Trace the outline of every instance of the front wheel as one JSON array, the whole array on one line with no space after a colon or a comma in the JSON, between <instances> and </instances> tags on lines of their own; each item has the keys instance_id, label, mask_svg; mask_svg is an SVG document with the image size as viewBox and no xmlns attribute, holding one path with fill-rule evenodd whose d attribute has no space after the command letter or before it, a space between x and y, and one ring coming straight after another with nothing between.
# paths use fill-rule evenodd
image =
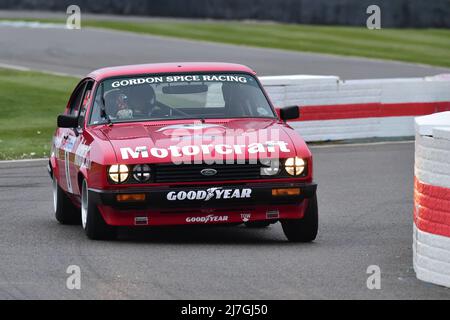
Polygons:
<instances>
[{"instance_id":1,"label":"front wheel","mask_svg":"<svg viewBox=\"0 0 450 320\"><path fill-rule=\"evenodd\" d=\"M116 227L111 226L107 225L100 213L96 205L89 196L87 181L84 179L82 183L81 200L81 218L82 226L86 234L90 239L95 240L110 240L116 238Z\"/></svg>"},{"instance_id":2,"label":"front wheel","mask_svg":"<svg viewBox=\"0 0 450 320\"><path fill-rule=\"evenodd\" d=\"M58 222L64 225L73 225L80 224L80 211L76 207L58 184L56 177L53 176L52 184L53 198L53 204L55 217Z\"/></svg>"},{"instance_id":3,"label":"front wheel","mask_svg":"<svg viewBox=\"0 0 450 320\"><path fill-rule=\"evenodd\" d=\"M301 219L288 219L281 221L282 227L285 235L289 241L294 242L310 242L316 239L318 228L318 212L317 197L315 194L314 197L309 199L308 206L305 211L304 217Z\"/></svg>"}]
</instances>

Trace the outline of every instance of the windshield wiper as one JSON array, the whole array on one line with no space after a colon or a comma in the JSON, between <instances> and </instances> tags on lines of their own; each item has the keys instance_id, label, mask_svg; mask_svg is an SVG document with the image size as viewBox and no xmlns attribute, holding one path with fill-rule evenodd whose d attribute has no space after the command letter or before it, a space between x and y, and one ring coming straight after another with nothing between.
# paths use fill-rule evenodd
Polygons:
<instances>
[{"instance_id":1,"label":"windshield wiper","mask_svg":"<svg viewBox=\"0 0 450 320\"><path fill-rule=\"evenodd\" d=\"M111 119L107 113L106 112L105 102L104 93L104 82L102 82L101 85L101 100L102 104L101 109L101 116L105 119L106 119L108 125L111 126L113 124Z\"/></svg>"}]
</instances>

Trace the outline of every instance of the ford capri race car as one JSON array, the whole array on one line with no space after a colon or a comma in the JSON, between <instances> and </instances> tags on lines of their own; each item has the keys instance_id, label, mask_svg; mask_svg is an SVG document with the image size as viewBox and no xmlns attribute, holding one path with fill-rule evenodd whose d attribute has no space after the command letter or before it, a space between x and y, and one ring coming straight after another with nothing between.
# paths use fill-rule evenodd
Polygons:
<instances>
[{"instance_id":1,"label":"ford capri race car","mask_svg":"<svg viewBox=\"0 0 450 320\"><path fill-rule=\"evenodd\" d=\"M54 208L56 219L63 224L80 223L90 239L113 239L119 226L208 225L235 225L244 224L249 227L264 227L280 221L284 232L289 241L308 242L315 239L318 227L318 215L316 185L313 181L313 168L312 155L304 141L285 121L299 117L299 107L274 108L254 72L243 65L219 63L177 63L125 66L100 69L91 73L77 85L70 98L64 113L58 117L48 169L53 181Z\"/></svg>"}]
</instances>

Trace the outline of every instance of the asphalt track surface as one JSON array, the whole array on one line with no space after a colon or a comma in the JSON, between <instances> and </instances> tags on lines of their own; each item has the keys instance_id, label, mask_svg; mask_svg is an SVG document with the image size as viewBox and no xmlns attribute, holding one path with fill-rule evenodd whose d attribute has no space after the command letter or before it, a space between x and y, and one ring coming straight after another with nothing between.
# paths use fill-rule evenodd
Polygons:
<instances>
[{"instance_id":1,"label":"asphalt track surface","mask_svg":"<svg viewBox=\"0 0 450 320\"><path fill-rule=\"evenodd\" d=\"M310 74L315 75L337 75L344 79L382 78L427 76L442 73L450 73L450 69L388 61L329 55L247 47L176 39L105 30L82 28L82 30L69 30L61 28L20 28L0 25L0 64L10 64L80 76L100 67L117 65L177 61L222 61L246 64L262 75ZM15 18L25 15L23 13L0 11L0 19ZM27 17L60 17L56 15L28 13ZM91 15L87 17L102 17ZM133 20L143 20L141 17Z\"/></svg>"},{"instance_id":2,"label":"asphalt track surface","mask_svg":"<svg viewBox=\"0 0 450 320\"><path fill-rule=\"evenodd\" d=\"M143 229L136 230L122 229L118 241L104 242L91 241L86 238L80 226L61 226L53 218L51 187L45 161L0 162L0 299L38 298L75 299L81 298L192 299L257 299L364 298L450 299L450 290L418 281L412 268L412 208L414 145L410 142L387 144L313 147L316 180L319 184L320 233L317 240L310 244L294 244L286 242L279 223L261 231L242 227ZM120 64L180 60L222 60L249 64L262 74L332 74L347 78L418 76L445 72L445 69L397 63L221 45L95 30L70 31L59 29L39 29L0 27L0 63L20 65L38 69L80 75L102 66ZM67 268L70 264L81 267L81 290L66 289ZM381 269L381 290L368 290L366 269L371 265L378 265Z\"/></svg>"},{"instance_id":3,"label":"asphalt track surface","mask_svg":"<svg viewBox=\"0 0 450 320\"><path fill-rule=\"evenodd\" d=\"M316 242L309 244L294 244L286 241L279 224L258 230L241 227L184 228L121 230L119 240L107 242L91 241L86 238L80 226L61 226L53 219L51 186L44 161L0 163L0 299L45 298L68 299L115 298L146 299L298 299L324 298L343 299L352 298L397 299L450 299L450 290L418 281L412 268L412 208L414 143L407 142L363 146L313 147L316 180L319 185L320 232ZM81 290L67 290L66 285L66 269L70 264L81 267ZM381 290L369 290L366 285L368 265L378 265L381 270Z\"/></svg>"}]
</instances>

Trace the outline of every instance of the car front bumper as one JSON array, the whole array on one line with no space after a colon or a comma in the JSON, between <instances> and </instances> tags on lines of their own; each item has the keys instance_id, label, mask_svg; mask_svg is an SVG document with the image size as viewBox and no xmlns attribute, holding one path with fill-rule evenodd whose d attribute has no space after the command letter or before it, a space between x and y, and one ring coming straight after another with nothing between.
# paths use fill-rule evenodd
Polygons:
<instances>
[{"instance_id":1,"label":"car front bumper","mask_svg":"<svg viewBox=\"0 0 450 320\"><path fill-rule=\"evenodd\" d=\"M257 183L253 184L234 184L215 186L156 187L136 188L128 188L113 190L89 190L89 199L96 204L106 223L110 225L121 226L152 225L167 225L239 223L251 221L290 219L298 219L302 218L309 199L315 196L317 187L315 183ZM145 201L118 201L117 195L145 195ZM274 195L274 190L280 189L299 190L298 194L288 195Z\"/></svg>"}]
</instances>

